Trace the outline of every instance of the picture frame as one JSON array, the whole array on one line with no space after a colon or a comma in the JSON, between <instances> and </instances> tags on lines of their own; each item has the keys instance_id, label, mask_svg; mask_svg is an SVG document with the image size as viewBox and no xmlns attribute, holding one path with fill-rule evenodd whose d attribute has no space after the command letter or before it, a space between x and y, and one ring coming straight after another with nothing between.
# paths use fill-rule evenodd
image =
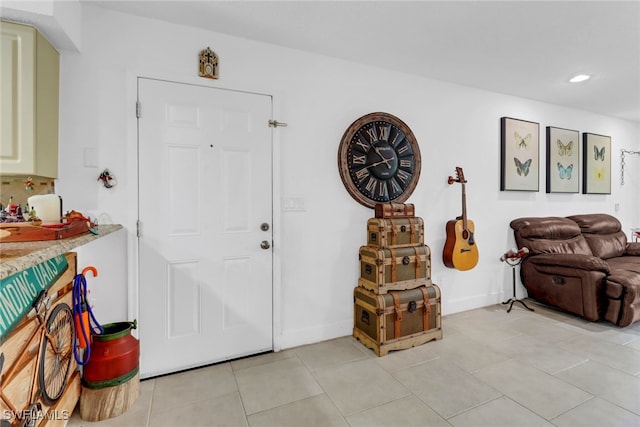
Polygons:
<instances>
[{"instance_id":1,"label":"picture frame","mask_svg":"<svg viewBox=\"0 0 640 427\"><path fill-rule=\"evenodd\" d=\"M579 131L549 126L546 129L546 193L579 193L580 165L579 158L580 146Z\"/></svg>"},{"instance_id":2,"label":"picture frame","mask_svg":"<svg viewBox=\"0 0 640 427\"><path fill-rule=\"evenodd\" d=\"M539 191L539 123L508 117L501 117L501 154L500 191Z\"/></svg>"},{"instance_id":3,"label":"picture frame","mask_svg":"<svg viewBox=\"0 0 640 427\"><path fill-rule=\"evenodd\" d=\"M583 133L583 194L611 194L611 137L592 133Z\"/></svg>"}]
</instances>

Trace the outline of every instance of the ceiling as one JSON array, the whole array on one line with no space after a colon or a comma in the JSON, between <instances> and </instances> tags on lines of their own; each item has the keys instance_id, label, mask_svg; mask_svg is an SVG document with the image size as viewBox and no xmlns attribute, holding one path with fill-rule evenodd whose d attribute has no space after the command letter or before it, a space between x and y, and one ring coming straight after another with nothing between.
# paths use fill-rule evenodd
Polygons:
<instances>
[{"instance_id":1,"label":"ceiling","mask_svg":"<svg viewBox=\"0 0 640 427\"><path fill-rule=\"evenodd\" d=\"M122 1L80 0L114 10L302 50L464 85L640 122L640 1L308 1ZM591 74L592 78L584 83L572 84L567 81L577 73Z\"/></svg>"}]
</instances>

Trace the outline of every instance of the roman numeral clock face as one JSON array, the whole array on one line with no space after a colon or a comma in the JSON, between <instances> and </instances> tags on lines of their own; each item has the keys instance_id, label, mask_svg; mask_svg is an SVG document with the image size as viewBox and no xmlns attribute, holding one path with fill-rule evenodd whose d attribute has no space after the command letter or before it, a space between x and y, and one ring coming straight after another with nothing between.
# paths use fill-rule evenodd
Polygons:
<instances>
[{"instance_id":1,"label":"roman numeral clock face","mask_svg":"<svg viewBox=\"0 0 640 427\"><path fill-rule=\"evenodd\" d=\"M406 201L416 187L420 175L421 163L420 151L415 137L407 125L395 116L385 113L371 113L360 118L353 123L344 134L339 147L338 162L341 178L349 194L357 201L367 207L374 207L376 203L382 203L392 201L400 203Z\"/></svg>"}]
</instances>

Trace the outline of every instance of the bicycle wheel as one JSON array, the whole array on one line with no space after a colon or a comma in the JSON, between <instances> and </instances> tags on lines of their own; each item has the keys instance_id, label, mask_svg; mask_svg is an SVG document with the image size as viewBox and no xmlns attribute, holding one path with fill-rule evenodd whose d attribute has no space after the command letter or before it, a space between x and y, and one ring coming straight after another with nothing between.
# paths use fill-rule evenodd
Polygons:
<instances>
[{"instance_id":1,"label":"bicycle wheel","mask_svg":"<svg viewBox=\"0 0 640 427\"><path fill-rule=\"evenodd\" d=\"M74 325L72 311L66 303L59 303L53 310L47 320L45 337L42 344L40 362L38 370L38 379L43 401L49 406L61 397L65 389L70 366L73 355L73 341Z\"/></svg>"}]
</instances>

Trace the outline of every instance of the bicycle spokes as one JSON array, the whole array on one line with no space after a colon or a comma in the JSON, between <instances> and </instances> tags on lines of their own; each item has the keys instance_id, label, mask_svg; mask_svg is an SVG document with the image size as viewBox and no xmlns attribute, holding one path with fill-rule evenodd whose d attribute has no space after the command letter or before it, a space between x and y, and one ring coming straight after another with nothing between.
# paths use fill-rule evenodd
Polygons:
<instances>
[{"instance_id":1,"label":"bicycle spokes","mask_svg":"<svg viewBox=\"0 0 640 427\"><path fill-rule=\"evenodd\" d=\"M55 307L47 321L45 336L42 345L40 361L40 365L38 369L38 379L43 401L50 405L59 399L62 395L66 386L66 381L71 363L72 354L73 328L73 318L71 310L67 304L60 304Z\"/></svg>"}]
</instances>

